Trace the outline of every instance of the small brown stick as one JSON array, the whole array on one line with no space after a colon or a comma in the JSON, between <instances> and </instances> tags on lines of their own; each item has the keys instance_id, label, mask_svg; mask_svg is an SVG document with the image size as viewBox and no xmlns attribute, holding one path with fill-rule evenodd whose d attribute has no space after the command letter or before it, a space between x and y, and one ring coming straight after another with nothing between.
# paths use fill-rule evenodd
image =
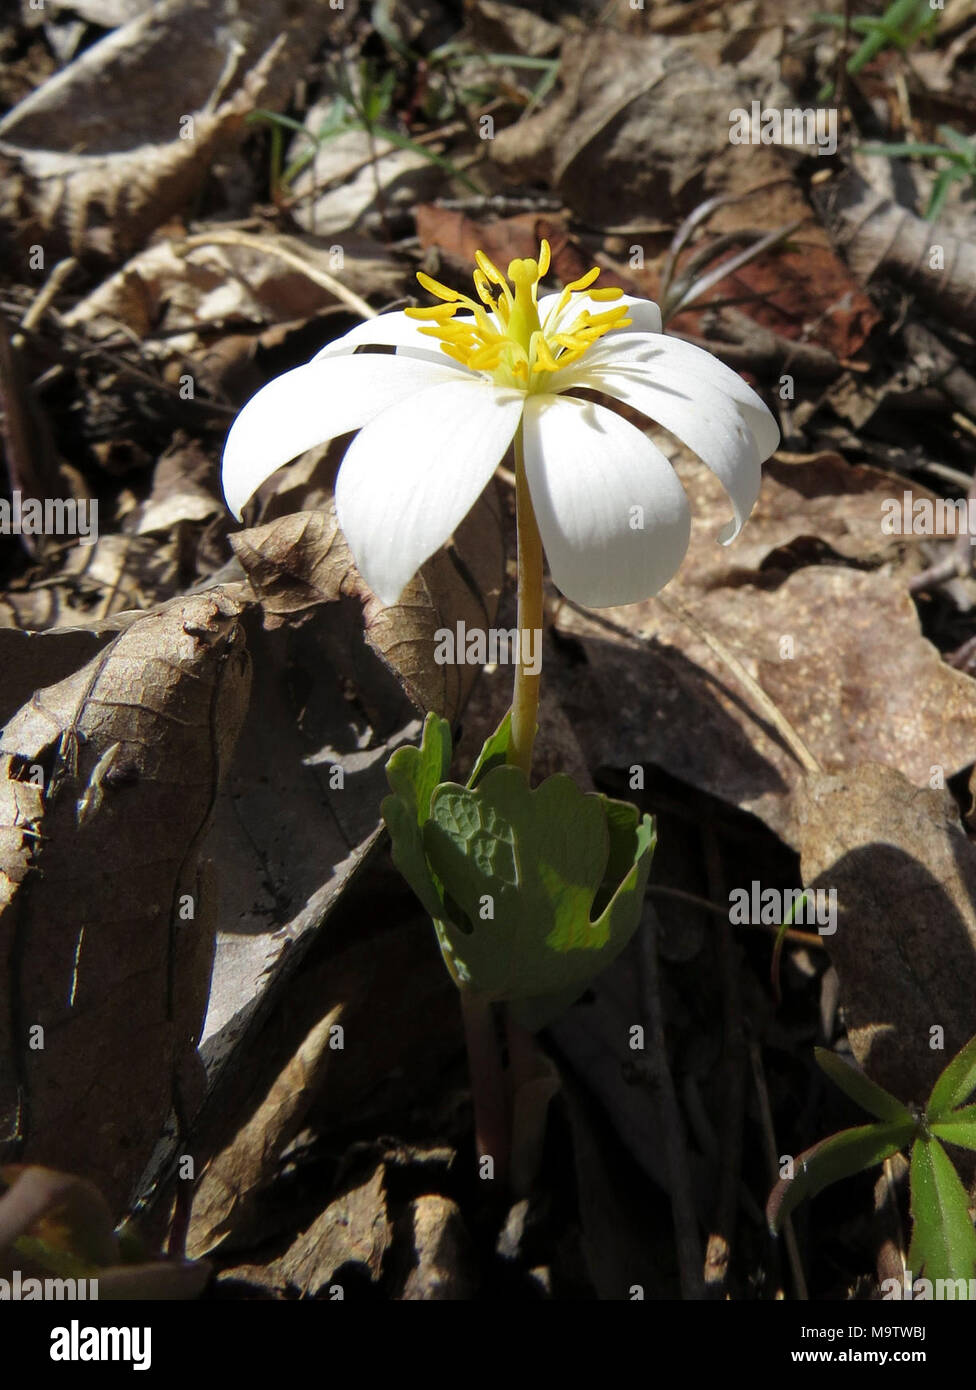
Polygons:
<instances>
[{"instance_id":1,"label":"small brown stick","mask_svg":"<svg viewBox=\"0 0 976 1390\"><path fill-rule=\"evenodd\" d=\"M56 264L46 282L36 296L21 320L19 332L28 333L34 330L48 308L78 264L77 258L67 257Z\"/></svg>"},{"instance_id":2,"label":"small brown stick","mask_svg":"<svg viewBox=\"0 0 976 1390\"><path fill-rule=\"evenodd\" d=\"M720 918L728 919L728 908L692 893L665 885L649 884L647 890L649 894L668 897L696 906ZM788 927L784 934L785 940L804 946L825 949L823 940L819 934L810 933ZM760 930L778 936L782 928L773 924L747 922L740 925L747 928ZM972 642L976 645L976 637Z\"/></svg>"},{"instance_id":3,"label":"small brown stick","mask_svg":"<svg viewBox=\"0 0 976 1390\"><path fill-rule=\"evenodd\" d=\"M179 248L187 250L207 245L240 246L277 257L297 270L310 280L331 293L364 319L376 317L378 313L368 303L333 276L311 265L295 253L266 238L239 232L224 232L217 231L184 238L177 243Z\"/></svg>"},{"instance_id":4,"label":"small brown stick","mask_svg":"<svg viewBox=\"0 0 976 1390\"><path fill-rule=\"evenodd\" d=\"M724 1098L720 1149L722 1161L714 1224L707 1245L704 1272L705 1287L712 1297L721 1298L726 1292L729 1265L735 1231L741 1173L745 1100L746 1046L736 946L727 913L718 930L717 951L721 984L724 1045L721 1072ZM717 842L713 831L707 825L704 830L705 856L710 889L713 895L725 897L724 874Z\"/></svg>"},{"instance_id":5,"label":"small brown stick","mask_svg":"<svg viewBox=\"0 0 976 1390\"><path fill-rule=\"evenodd\" d=\"M760 1048L754 1039L749 1041L749 1050L755 1087L759 1104L764 1143L771 1182L775 1183L779 1178L779 1159L772 1113L764 1072ZM798 1300L807 1301L809 1296L798 1245L790 1216L783 1219L782 1232L792 1272L795 1292Z\"/></svg>"},{"instance_id":6,"label":"small brown stick","mask_svg":"<svg viewBox=\"0 0 976 1390\"><path fill-rule=\"evenodd\" d=\"M646 1034L652 1084L656 1090L663 1116L671 1201L682 1295L685 1300L703 1300L705 1295L702 1273L702 1254L682 1118L667 1058L657 956L657 915L651 908L645 915L638 937L641 1012Z\"/></svg>"},{"instance_id":7,"label":"small brown stick","mask_svg":"<svg viewBox=\"0 0 976 1390\"><path fill-rule=\"evenodd\" d=\"M965 577L972 573L973 565L973 552L976 545L976 534L971 533L968 528L969 503L976 501L976 476L970 483L967 495L967 530L957 536L950 554L910 580L908 584L908 591L913 594L929 590L949 580Z\"/></svg>"}]
</instances>

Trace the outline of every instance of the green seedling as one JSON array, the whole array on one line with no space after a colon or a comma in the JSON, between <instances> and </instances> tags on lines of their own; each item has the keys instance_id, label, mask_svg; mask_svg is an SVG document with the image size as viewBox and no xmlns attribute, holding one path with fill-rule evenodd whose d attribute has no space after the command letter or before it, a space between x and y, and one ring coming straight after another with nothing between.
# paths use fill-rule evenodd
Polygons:
<instances>
[{"instance_id":1,"label":"green seedling","mask_svg":"<svg viewBox=\"0 0 976 1390\"><path fill-rule=\"evenodd\" d=\"M929 0L893 0L881 17L861 16L850 19L850 31L862 37L862 41L845 66L849 75L856 75L883 50L893 48L905 52L922 38L931 35L938 21L938 13L930 7ZM812 22L844 29L846 21L844 17L828 13L816 13ZM835 84L829 81L818 94L818 101L830 100L834 96Z\"/></svg>"},{"instance_id":2,"label":"green seedling","mask_svg":"<svg viewBox=\"0 0 976 1390\"><path fill-rule=\"evenodd\" d=\"M947 166L941 169L936 178L925 214L927 220L935 220L943 208L953 183L968 180L976 191L976 139L968 139L948 125L941 125L936 130L943 143L924 143L910 142L869 145L861 147L861 153L899 158L931 158L949 161Z\"/></svg>"},{"instance_id":3,"label":"green seedling","mask_svg":"<svg viewBox=\"0 0 976 1390\"><path fill-rule=\"evenodd\" d=\"M957 1281L966 1279L970 1299L976 1282L976 1239L967 1193L943 1144L976 1151L976 1104L967 1104L976 1088L976 1036L969 1041L941 1072L923 1109L907 1106L829 1050L815 1049L816 1060L828 1077L877 1121L834 1134L801 1154L795 1161L793 1176L780 1178L767 1201L767 1217L772 1232L778 1233L788 1215L803 1199L812 1197L831 1184L877 1164L910 1147L910 1176L912 1232L907 1264L914 1276L928 1280L938 1289L940 1280L953 1282L951 1297L959 1297Z\"/></svg>"}]
</instances>

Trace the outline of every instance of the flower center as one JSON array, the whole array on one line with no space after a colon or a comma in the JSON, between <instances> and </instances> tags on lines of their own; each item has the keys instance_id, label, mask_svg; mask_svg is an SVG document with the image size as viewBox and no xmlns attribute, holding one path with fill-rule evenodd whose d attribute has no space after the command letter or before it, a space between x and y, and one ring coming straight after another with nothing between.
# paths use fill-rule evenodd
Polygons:
<instances>
[{"instance_id":1,"label":"flower center","mask_svg":"<svg viewBox=\"0 0 976 1390\"><path fill-rule=\"evenodd\" d=\"M630 325L625 304L594 314L590 308L581 310L574 319L567 311L576 293L587 292L589 301L614 301L622 296L620 288L590 289L601 272L597 266L566 287L542 324L538 313L538 285L549 269L551 255L548 241L542 240L539 259L516 259L509 263L507 279L485 254L477 250L473 281L480 303L418 272L417 279L424 288L443 302L437 306L406 309L407 316L431 323L418 331L439 341L443 352L471 370L488 373L498 385L534 392L544 389L550 374L576 362L592 343L612 330ZM457 315L461 309L468 311L462 318Z\"/></svg>"}]
</instances>

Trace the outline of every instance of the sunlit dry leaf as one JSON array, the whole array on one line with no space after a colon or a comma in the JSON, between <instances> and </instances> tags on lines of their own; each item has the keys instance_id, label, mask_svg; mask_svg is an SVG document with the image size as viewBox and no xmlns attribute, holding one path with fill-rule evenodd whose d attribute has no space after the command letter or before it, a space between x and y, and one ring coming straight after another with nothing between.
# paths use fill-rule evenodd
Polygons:
<instances>
[{"instance_id":1,"label":"sunlit dry leaf","mask_svg":"<svg viewBox=\"0 0 976 1390\"><path fill-rule=\"evenodd\" d=\"M375 1284L380 1280L384 1258L392 1242L393 1228L387 1209L385 1184L386 1169L382 1160L373 1167L369 1175L354 1182L330 1204L284 1255L262 1268L253 1270L246 1266L228 1272L235 1277L253 1275L268 1287L279 1290L296 1289L303 1298L327 1297L329 1284L343 1281L335 1277L344 1266L351 1266L353 1273Z\"/></svg>"},{"instance_id":2,"label":"sunlit dry leaf","mask_svg":"<svg viewBox=\"0 0 976 1390\"><path fill-rule=\"evenodd\" d=\"M225 0L164 0L88 49L0 121L0 154L6 166L0 212L24 247L42 242L48 254L76 254L118 260L145 240L150 231L185 206L207 177L215 160L241 136L245 116L259 105L275 106L285 93L298 56L312 40L312 29L328 25L329 8L316 6L290 16L284 0L243 5Z\"/></svg>"},{"instance_id":3,"label":"sunlit dry leaf","mask_svg":"<svg viewBox=\"0 0 976 1390\"><path fill-rule=\"evenodd\" d=\"M395 672L414 703L423 712L433 709L452 720L460 713L479 668L468 664L438 664L434 658L439 629L455 631L458 621L478 630L491 626L497 608L503 577L504 552L497 495L489 488L457 529L452 546L431 557L394 605L385 608L360 579L331 505L326 511L297 513L232 536L230 541L267 613L279 619L323 602L332 603L346 596L362 601L366 641Z\"/></svg>"},{"instance_id":4,"label":"sunlit dry leaf","mask_svg":"<svg viewBox=\"0 0 976 1390\"><path fill-rule=\"evenodd\" d=\"M140 252L63 316L67 327L84 329L94 339L117 336L123 324L144 340L145 353L155 361L178 358L200 349L200 331L205 325L251 327L306 319L337 303L335 296L274 251L278 248L298 258L312 270L323 270L359 295L376 295L393 300L401 291L403 273L380 244L343 239L341 267L330 247L310 238L267 236L263 252L246 245L196 245L184 250L179 243L164 239ZM215 235L227 234L218 226ZM206 235L198 227L194 236Z\"/></svg>"},{"instance_id":5,"label":"sunlit dry leaf","mask_svg":"<svg viewBox=\"0 0 976 1390\"><path fill-rule=\"evenodd\" d=\"M297 1134L330 1064L335 1058L333 1027L342 1023L343 1005L334 1007L316 1024L274 1083L260 1107L239 1132L233 1141L207 1168L194 1195L193 1214L186 1249L193 1257L213 1250L231 1230L238 1241L247 1236L247 1226L257 1194L274 1176L283 1150Z\"/></svg>"},{"instance_id":6,"label":"sunlit dry leaf","mask_svg":"<svg viewBox=\"0 0 976 1390\"><path fill-rule=\"evenodd\" d=\"M469 1240L460 1210L454 1201L430 1192L408 1202L404 1224L409 1223L412 1234L412 1264L399 1296L402 1301L448 1301L470 1299L474 1293L474 1280L470 1265Z\"/></svg>"},{"instance_id":7,"label":"sunlit dry leaf","mask_svg":"<svg viewBox=\"0 0 976 1390\"><path fill-rule=\"evenodd\" d=\"M197 859L220 778L227 765L248 702L249 666L235 602L218 592L174 602L134 622L84 668L37 694L7 723L0 740L4 859L0 913L0 1014L9 1030L0 1062L0 1133L6 1155L57 1163L94 1180L117 1210L128 1198L178 1091L185 1114L199 1103L202 1084L195 1052L209 989L216 911L211 874Z\"/></svg>"},{"instance_id":8,"label":"sunlit dry leaf","mask_svg":"<svg viewBox=\"0 0 976 1390\"><path fill-rule=\"evenodd\" d=\"M948 792L918 788L893 768L867 762L830 777L810 779L799 812L803 881L806 887L836 892L837 931L822 938L839 973L846 1028L855 1054L871 1078L901 1100L923 1102L947 1060L973 1035L976 1016L976 853L963 830L954 801Z\"/></svg>"},{"instance_id":9,"label":"sunlit dry leaf","mask_svg":"<svg viewBox=\"0 0 976 1390\"><path fill-rule=\"evenodd\" d=\"M863 285L882 274L891 276L944 318L964 330L971 330L976 302L976 248L971 237L954 235L946 226L927 221L874 191L856 171L850 168L820 187L816 196L817 205L837 249L844 256L852 272ZM943 253L939 265L932 266L932 247L939 246Z\"/></svg>"},{"instance_id":10,"label":"sunlit dry leaf","mask_svg":"<svg viewBox=\"0 0 976 1390\"><path fill-rule=\"evenodd\" d=\"M685 565L663 598L587 616L563 606L557 619L560 629L582 638L590 669L607 705L619 711L611 723L594 714L592 691L581 696L578 678L567 684L562 701L592 762L618 768L647 762L758 816L792 845L799 843L793 800L802 772L746 689L672 606L675 599L739 658L826 769L836 771L862 761L887 762L919 786L927 786L936 763L948 777L972 763L976 736L976 684L944 664L937 650L922 637L916 610L905 588L882 561L912 551L917 541L886 535L880 528L885 475L815 461L808 465L772 465L755 515L731 549L720 548L713 537L726 516L704 468L678 468L693 498L693 542ZM874 573L806 560L831 560L830 551L883 567ZM817 472L823 468L828 498L818 499ZM615 630L600 624L604 617L619 625Z\"/></svg>"}]
</instances>

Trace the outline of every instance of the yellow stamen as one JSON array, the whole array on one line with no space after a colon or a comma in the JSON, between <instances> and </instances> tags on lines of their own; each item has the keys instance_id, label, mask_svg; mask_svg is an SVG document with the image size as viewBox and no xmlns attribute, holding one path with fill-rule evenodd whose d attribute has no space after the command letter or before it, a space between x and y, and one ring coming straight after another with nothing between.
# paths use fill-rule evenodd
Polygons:
<instances>
[{"instance_id":1,"label":"yellow stamen","mask_svg":"<svg viewBox=\"0 0 976 1390\"><path fill-rule=\"evenodd\" d=\"M407 309L408 317L428 321L418 332L437 339L446 355L475 371L489 372L498 384L533 391L543 390L549 376L578 361L592 344L607 333L630 325L625 304L594 314L589 308L582 310L568 327L559 324L574 295L586 293L588 303L612 302L623 295L619 288L590 289L601 273L597 266L565 287L545 324L540 323L538 307L539 283L551 267L551 245L543 239L538 258L512 259L505 275L483 251L476 251L473 278L477 301L419 272L419 283L443 303L427 308Z\"/></svg>"},{"instance_id":2,"label":"yellow stamen","mask_svg":"<svg viewBox=\"0 0 976 1390\"><path fill-rule=\"evenodd\" d=\"M433 319L438 323L447 321L454 315L461 306L458 302L436 306L426 307L407 308L404 312L406 316L415 319Z\"/></svg>"}]
</instances>

